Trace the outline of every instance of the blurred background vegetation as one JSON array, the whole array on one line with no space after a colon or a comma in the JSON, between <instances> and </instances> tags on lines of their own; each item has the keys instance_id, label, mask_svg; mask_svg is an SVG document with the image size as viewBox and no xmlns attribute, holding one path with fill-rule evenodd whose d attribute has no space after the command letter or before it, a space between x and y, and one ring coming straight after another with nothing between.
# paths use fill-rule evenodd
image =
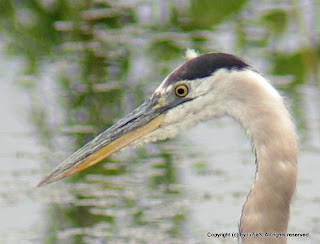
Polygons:
<instances>
[{"instance_id":1,"label":"blurred background vegetation","mask_svg":"<svg viewBox=\"0 0 320 244\"><path fill-rule=\"evenodd\" d=\"M0 41L4 43L8 54L22 59L24 65L17 84L29 94L32 105L30 115L30 126L36 130L39 143L52 152L64 152L43 156L43 167L46 172L66 156L142 102L165 77L171 71L183 62L183 53L188 48L194 48L201 53L212 52L228 52L241 56L258 70L272 78L276 86L291 97L299 96L297 89L302 85L312 86L317 90L320 84L319 63L320 52L319 1L278 0L266 1L231 0L227 1L208 0L17 0L0 0ZM177 174L174 164L174 141L156 144L114 157L72 178L69 189L74 197L68 202L57 200L48 207L49 220L43 243L88 243L106 239L114 243L130 243L133 239L139 243L150 243L150 237L144 233L152 233L153 243L174 243L188 239L183 230L185 211L183 204L177 200L183 192L176 186ZM301 107L292 105L299 129L304 125ZM144 180L148 189L135 189L134 184L138 180ZM51 76L51 83L42 79L47 76ZM201 171L203 164L197 164L197 168ZM154 230L158 230L159 234L155 235Z\"/></svg>"}]
</instances>

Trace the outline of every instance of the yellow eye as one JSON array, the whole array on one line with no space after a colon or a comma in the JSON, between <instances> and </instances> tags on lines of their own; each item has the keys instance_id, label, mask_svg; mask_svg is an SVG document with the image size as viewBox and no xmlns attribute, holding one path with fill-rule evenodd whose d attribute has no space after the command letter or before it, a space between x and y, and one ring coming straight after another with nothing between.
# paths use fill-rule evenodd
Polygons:
<instances>
[{"instance_id":1,"label":"yellow eye","mask_svg":"<svg viewBox=\"0 0 320 244\"><path fill-rule=\"evenodd\" d=\"M180 97L184 97L188 94L189 90L187 86L185 84L181 84L175 87L175 94Z\"/></svg>"}]
</instances>

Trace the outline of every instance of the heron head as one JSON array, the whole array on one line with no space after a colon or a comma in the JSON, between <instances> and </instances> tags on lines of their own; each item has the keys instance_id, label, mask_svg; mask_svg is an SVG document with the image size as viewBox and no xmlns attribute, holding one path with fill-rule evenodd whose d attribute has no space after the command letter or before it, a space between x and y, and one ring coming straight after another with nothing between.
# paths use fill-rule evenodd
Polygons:
<instances>
[{"instance_id":1,"label":"heron head","mask_svg":"<svg viewBox=\"0 0 320 244\"><path fill-rule=\"evenodd\" d=\"M42 186L61 179L83 170L99 162L105 158L123 148L128 146L141 144L173 137L179 132L191 127L200 121L223 115L225 111L223 107L223 98L228 92L223 88L228 80L226 76L231 70L241 70L245 69L249 66L240 59L230 54L218 53L211 53L198 56L196 55L189 55L189 59L182 65L169 74L155 91L149 99L119 121L78 150L63 162L41 181L38 186Z\"/></svg>"}]
</instances>

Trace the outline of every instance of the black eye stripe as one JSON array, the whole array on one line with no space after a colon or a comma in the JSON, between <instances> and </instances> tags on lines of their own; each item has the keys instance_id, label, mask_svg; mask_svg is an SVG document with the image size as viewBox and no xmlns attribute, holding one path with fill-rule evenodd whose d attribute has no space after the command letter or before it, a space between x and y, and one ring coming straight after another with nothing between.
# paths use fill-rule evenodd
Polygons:
<instances>
[{"instance_id":1,"label":"black eye stripe","mask_svg":"<svg viewBox=\"0 0 320 244\"><path fill-rule=\"evenodd\" d=\"M222 68L229 70L235 69L236 70L240 70L251 67L239 58L233 55L224 53L208 53L210 54L205 54L192 59L188 61L182 65L170 75L164 85L166 87L179 81L186 80L193 80L202 78L207 77L211 75L216 71Z\"/></svg>"}]
</instances>

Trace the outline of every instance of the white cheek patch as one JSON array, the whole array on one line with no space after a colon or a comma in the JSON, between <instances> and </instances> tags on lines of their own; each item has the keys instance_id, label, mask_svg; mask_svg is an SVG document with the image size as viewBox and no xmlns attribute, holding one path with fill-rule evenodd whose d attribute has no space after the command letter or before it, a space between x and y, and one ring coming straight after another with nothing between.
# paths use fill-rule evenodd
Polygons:
<instances>
[{"instance_id":1,"label":"white cheek patch","mask_svg":"<svg viewBox=\"0 0 320 244\"><path fill-rule=\"evenodd\" d=\"M190 84L190 94L187 96L194 98L195 98L210 94L210 93L214 87L214 85L216 78L215 76L208 76L210 77L200 78L202 79L197 79L188 83L189 86Z\"/></svg>"},{"instance_id":2,"label":"white cheek patch","mask_svg":"<svg viewBox=\"0 0 320 244\"><path fill-rule=\"evenodd\" d=\"M159 128L147 135L140 139L135 145L139 145L142 144L175 137L179 133L184 131L194 126L200 122L216 117L221 117L224 113L224 108L209 106L211 103L210 99L204 96L199 98L195 99L191 102L187 102L169 110L166 114L166 116L162 124Z\"/></svg>"},{"instance_id":3,"label":"white cheek patch","mask_svg":"<svg viewBox=\"0 0 320 244\"><path fill-rule=\"evenodd\" d=\"M225 104L217 103L213 102L217 99L216 94L211 91L213 89L216 77L212 76L192 81L181 81L175 84L174 85L183 84L181 83L188 85L190 89L190 93L184 98L192 98L193 100L179 105L169 110L166 115L161 127L140 139L140 140L134 143L134 145L138 145L142 144L175 137L178 133L190 128L202 121L217 117L224 115L225 108ZM173 92L173 84L165 89L160 86L156 92L163 93Z\"/></svg>"}]
</instances>

